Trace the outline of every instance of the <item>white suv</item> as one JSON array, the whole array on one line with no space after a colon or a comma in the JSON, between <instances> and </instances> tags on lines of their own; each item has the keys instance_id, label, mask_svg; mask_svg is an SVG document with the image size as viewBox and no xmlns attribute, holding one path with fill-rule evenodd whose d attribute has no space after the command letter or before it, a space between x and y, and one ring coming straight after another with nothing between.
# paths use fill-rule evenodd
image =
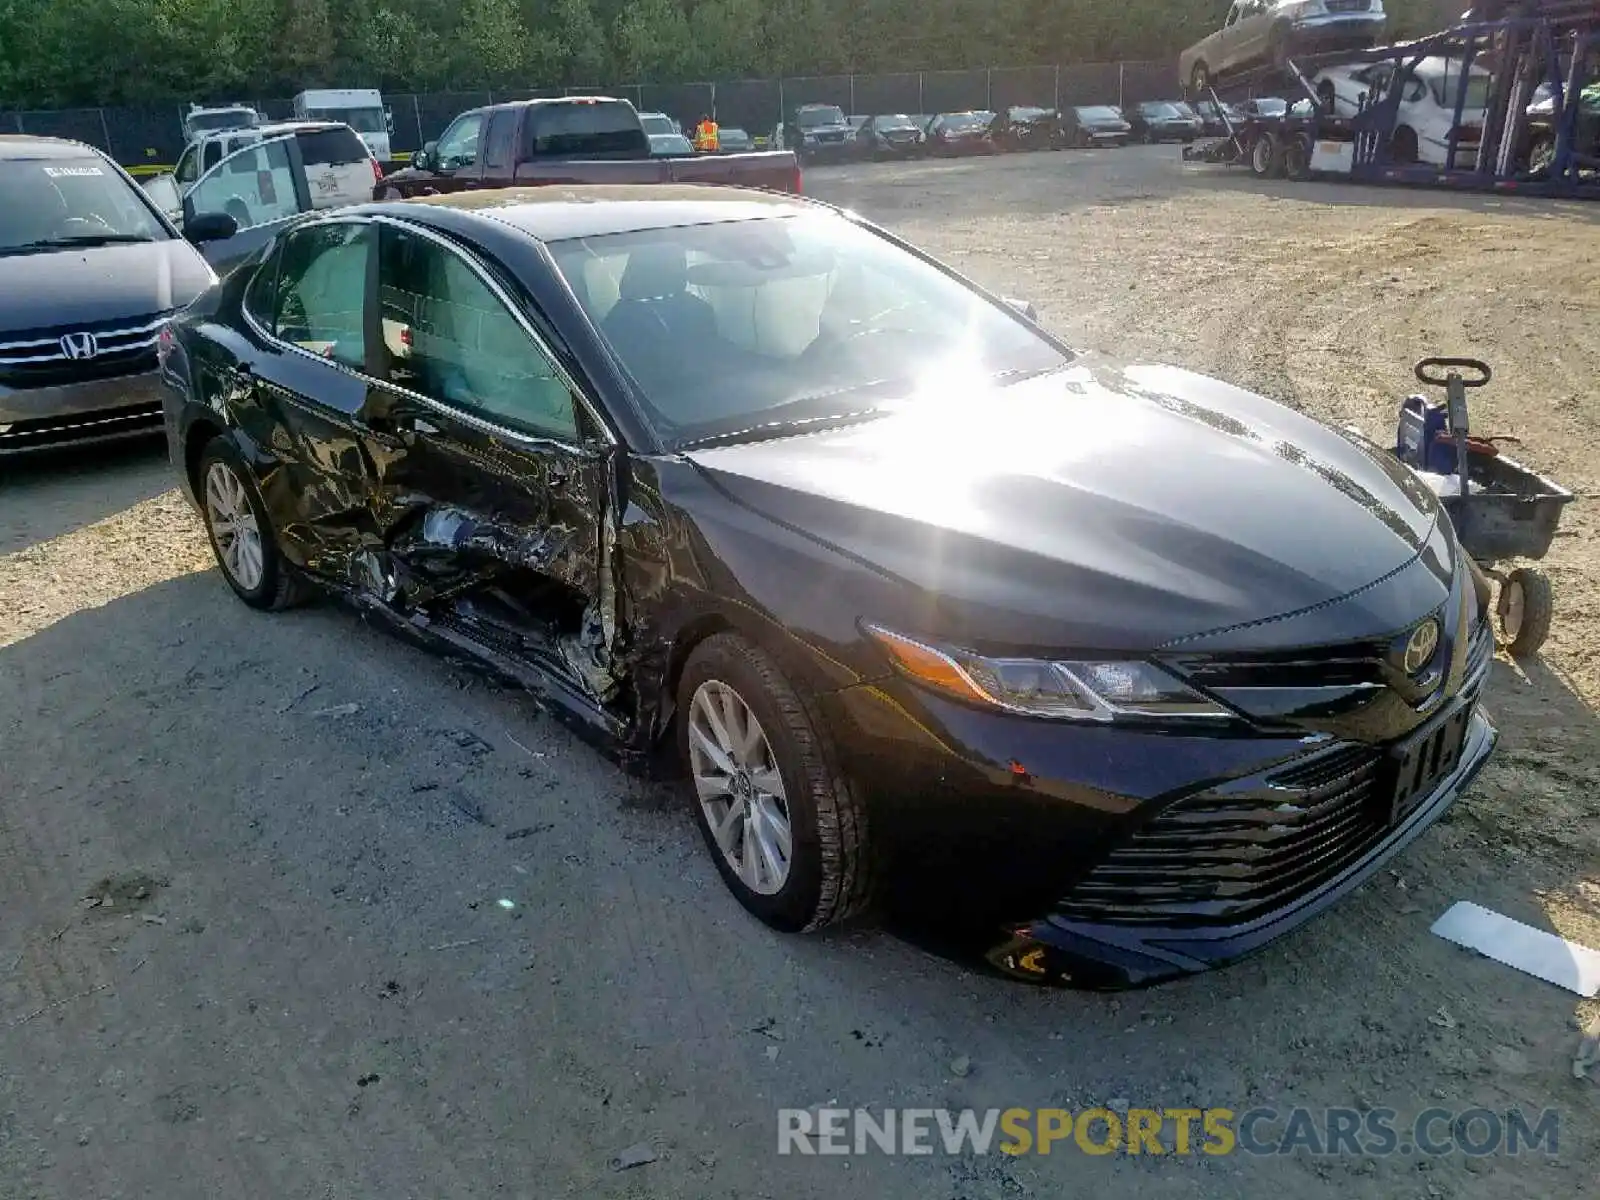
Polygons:
<instances>
[{"instance_id":1,"label":"white suv","mask_svg":"<svg viewBox=\"0 0 1600 1200\"><path fill-rule=\"evenodd\" d=\"M320 209L370 201L375 185L382 180L382 168L360 137L347 123L305 120L273 123L200 135L185 149L172 174L147 181L146 188L174 220L181 215L182 200L225 159L244 148L287 135L294 135L310 189L312 208ZM238 174L253 169L248 162L237 160L229 164L228 173ZM162 181L170 181L170 190Z\"/></svg>"},{"instance_id":2,"label":"white suv","mask_svg":"<svg viewBox=\"0 0 1600 1200\"><path fill-rule=\"evenodd\" d=\"M1182 53L1179 58L1180 83L1199 96L1216 81L1259 66L1281 67L1292 54L1368 47L1377 43L1387 25L1382 0L1235 0L1221 28Z\"/></svg>"}]
</instances>

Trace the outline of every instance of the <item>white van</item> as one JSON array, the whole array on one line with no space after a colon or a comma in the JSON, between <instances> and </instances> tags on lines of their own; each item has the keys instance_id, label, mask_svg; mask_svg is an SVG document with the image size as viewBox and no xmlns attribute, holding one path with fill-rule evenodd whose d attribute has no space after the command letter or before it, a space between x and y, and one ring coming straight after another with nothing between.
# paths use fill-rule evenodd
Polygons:
<instances>
[{"instance_id":1,"label":"white van","mask_svg":"<svg viewBox=\"0 0 1600 1200\"><path fill-rule=\"evenodd\" d=\"M380 91L376 89L317 89L304 91L293 97L294 114L298 119L342 122L353 129L380 163L390 163L393 116L385 109Z\"/></svg>"}]
</instances>

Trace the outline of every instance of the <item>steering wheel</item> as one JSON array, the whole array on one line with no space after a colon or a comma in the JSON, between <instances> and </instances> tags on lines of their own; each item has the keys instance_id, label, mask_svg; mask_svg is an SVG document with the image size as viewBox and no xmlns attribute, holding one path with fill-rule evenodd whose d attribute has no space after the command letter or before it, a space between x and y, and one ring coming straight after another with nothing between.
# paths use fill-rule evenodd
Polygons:
<instances>
[{"instance_id":1,"label":"steering wheel","mask_svg":"<svg viewBox=\"0 0 1600 1200\"><path fill-rule=\"evenodd\" d=\"M1418 381L1429 385L1443 387L1448 385L1449 378L1434 371L1430 374L1430 368L1448 368L1452 374L1459 370L1474 372L1474 377L1461 377L1462 387L1477 388L1488 384L1492 378L1492 371L1489 365L1483 361L1469 358L1429 357L1416 362L1414 373Z\"/></svg>"}]
</instances>

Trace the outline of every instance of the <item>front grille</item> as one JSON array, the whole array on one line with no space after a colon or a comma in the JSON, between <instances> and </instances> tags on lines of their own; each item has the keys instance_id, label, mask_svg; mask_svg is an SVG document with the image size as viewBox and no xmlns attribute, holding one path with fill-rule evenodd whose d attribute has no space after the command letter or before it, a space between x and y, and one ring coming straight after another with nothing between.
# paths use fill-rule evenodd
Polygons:
<instances>
[{"instance_id":1,"label":"front grille","mask_svg":"<svg viewBox=\"0 0 1600 1200\"><path fill-rule=\"evenodd\" d=\"M1338 746L1241 791L1227 785L1174 802L1091 871L1058 907L1060 915L1072 919L1181 928L1240 924L1286 906L1361 858L1388 830L1372 800L1383 752L1371 746Z\"/></svg>"},{"instance_id":2,"label":"front grille","mask_svg":"<svg viewBox=\"0 0 1600 1200\"><path fill-rule=\"evenodd\" d=\"M157 369L156 347L160 329L166 322L165 315L132 327L124 323L98 327L92 324L34 333L22 339L0 343L0 385L18 391L99 381L134 375ZM63 336L90 334L96 343L94 356L73 359L62 346Z\"/></svg>"},{"instance_id":3,"label":"front grille","mask_svg":"<svg viewBox=\"0 0 1600 1200\"><path fill-rule=\"evenodd\" d=\"M1334 13L1365 12L1370 10L1371 0L1324 0L1327 12Z\"/></svg>"},{"instance_id":4,"label":"front grille","mask_svg":"<svg viewBox=\"0 0 1600 1200\"><path fill-rule=\"evenodd\" d=\"M158 401L117 409L75 414L68 417L33 419L0 425L0 455L38 450L160 429L163 421L162 404Z\"/></svg>"},{"instance_id":5,"label":"front grille","mask_svg":"<svg viewBox=\"0 0 1600 1200\"><path fill-rule=\"evenodd\" d=\"M1204 688L1285 688L1348 687L1386 682L1383 669L1391 646L1387 640L1377 639L1365 641L1236 656L1173 655L1169 660L1190 682Z\"/></svg>"}]
</instances>

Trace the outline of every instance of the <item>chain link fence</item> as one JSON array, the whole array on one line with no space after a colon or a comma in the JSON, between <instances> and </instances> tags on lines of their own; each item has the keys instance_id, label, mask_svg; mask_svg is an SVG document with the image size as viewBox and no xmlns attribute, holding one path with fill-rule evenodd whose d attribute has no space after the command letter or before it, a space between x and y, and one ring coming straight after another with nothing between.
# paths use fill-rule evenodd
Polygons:
<instances>
[{"instance_id":1,"label":"chain link fence","mask_svg":"<svg viewBox=\"0 0 1600 1200\"><path fill-rule=\"evenodd\" d=\"M394 123L391 145L394 157L403 160L434 138L461 112L490 103L571 94L604 94L626 98L643 111L665 112L687 128L709 113L724 126L742 128L758 138L770 136L786 112L803 103L834 104L850 113L930 113L997 109L1013 105L1056 107L1087 104L1128 104L1178 95L1173 63L1148 61L862 75L848 75L673 84L632 84L566 88L386 95ZM94 108L69 110L0 112L0 130L79 140L99 147L137 174L169 169L183 149L182 108ZM292 101L260 98L251 103L271 120L292 117Z\"/></svg>"}]
</instances>

